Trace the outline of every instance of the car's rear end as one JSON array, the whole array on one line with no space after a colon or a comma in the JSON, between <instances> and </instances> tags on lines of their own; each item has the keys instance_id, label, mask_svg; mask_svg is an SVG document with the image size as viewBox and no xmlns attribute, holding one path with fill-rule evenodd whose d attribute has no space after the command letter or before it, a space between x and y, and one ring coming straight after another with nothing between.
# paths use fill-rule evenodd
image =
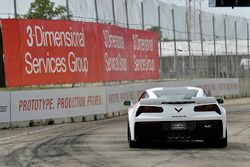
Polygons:
<instances>
[{"instance_id":1,"label":"car's rear end","mask_svg":"<svg viewBox=\"0 0 250 167\"><path fill-rule=\"evenodd\" d=\"M168 100L160 98L154 99L147 99L141 100L140 104L137 109L134 113L133 123L130 124L131 134L131 139L135 141L146 141L144 140L156 141L160 140L169 141L202 140L206 142L218 142L226 138L226 118L225 109L218 104L215 98L205 97L200 97L187 100Z\"/></svg>"}]
</instances>

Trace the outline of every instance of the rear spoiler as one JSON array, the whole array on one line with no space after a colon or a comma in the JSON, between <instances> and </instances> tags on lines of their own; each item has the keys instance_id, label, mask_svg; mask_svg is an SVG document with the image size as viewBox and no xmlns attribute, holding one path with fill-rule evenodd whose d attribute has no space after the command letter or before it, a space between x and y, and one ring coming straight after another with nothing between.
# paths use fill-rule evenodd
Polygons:
<instances>
[{"instance_id":1,"label":"rear spoiler","mask_svg":"<svg viewBox=\"0 0 250 167\"><path fill-rule=\"evenodd\" d=\"M171 104L189 104L194 103L198 104L215 103L217 102L217 99L214 97L193 97L193 98L185 100L186 99L182 100L167 100L163 98L158 98L146 99L142 99L140 102L141 105L154 105Z\"/></svg>"}]
</instances>

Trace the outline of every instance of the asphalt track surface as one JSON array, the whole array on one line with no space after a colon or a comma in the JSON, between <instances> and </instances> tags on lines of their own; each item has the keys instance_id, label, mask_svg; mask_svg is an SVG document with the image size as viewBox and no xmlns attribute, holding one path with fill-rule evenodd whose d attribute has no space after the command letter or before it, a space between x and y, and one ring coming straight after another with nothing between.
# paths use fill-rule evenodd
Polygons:
<instances>
[{"instance_id":1,"label":"asphalt track surface","mask_svg":"<svg viewBox=\"0 0 250 167\"><path fill-rule=\"evenodd\" d=\"M180 167L184 166L197 167L250 167L250 99L234 99L224 104L228 112L228 126L229 144L227 148L213 148L205 146L200 143L163 143L146 145L140 148L131 149L128 145L127 140L127 117L123 116L106 120L78 123L36 127L28 128L23 128L0 130L0 166L31 167L56 166L81 167L166 167Z\"/></svg>"}]
</instances>

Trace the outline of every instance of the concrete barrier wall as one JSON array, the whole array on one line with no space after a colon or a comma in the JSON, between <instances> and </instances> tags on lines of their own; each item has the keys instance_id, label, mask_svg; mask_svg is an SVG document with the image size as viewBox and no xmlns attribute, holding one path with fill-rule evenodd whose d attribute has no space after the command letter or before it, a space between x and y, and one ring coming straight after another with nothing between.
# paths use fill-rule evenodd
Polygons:
<instances>
[{"instance_id":1,"label":"concrete barrier wall","mask_svg":"<svg viewBox=\"0 0 250 167\"><path fill-rule=\"evenodd\" d=\"M10 92L7 92L3 91L5 92L0 92L0 123L4 123L3 124L2 126L8 126L8 123L11 122L10 113Z\"/></svg>"},{"instance_id":2,"label":"concrete barrier wall","mask_svg":"<svg viewBox=\"0 0 250 167\"><path fill-rule=\"evenodd\" d=\"M166 81L146 81L142 83L130 83L114 86L101 86L89 87L67 88L56 89L34 90L5 91L0 93L0 123L4 126L21 126L34 125L36 122L49 123L43 120L49 120L51 124L55 122L69 122L91 120L106 118L111 117L117 114L126 113L126 108L122 104L123 100L130 99L136 102L143 91L146 89L154 87L191 86L196 86L201 87L211 94L211 96L240 96L240 86L239 79L196 79L192 80Z\"/></svg>"},{"instance_id":3,"label":"concrete barrier wall","mask_svg":"<svg viewBox=\"0 0 250 167\"><path fill-rule=\"evenodd\" d=\"M250 78L240 78L239 81L240 92L239 96L242 97L249 97L250 95Z\"/></svg>"},{"instance_id":4,"label":"concrete barrier wall","mask_svg":"<svg viewBox=\"0 0 250 167\"><path fill-rule=\"evenodd\" d=\"M121 105L124 100L129 99L134 100L135 98L134 88L134 84L125 84L127 85L114 86L110 86L106 87L106 94L107 108L107 112L115 112L119 111L126 110L126 107L122 105Z\"/></svg>"}]
</instances>

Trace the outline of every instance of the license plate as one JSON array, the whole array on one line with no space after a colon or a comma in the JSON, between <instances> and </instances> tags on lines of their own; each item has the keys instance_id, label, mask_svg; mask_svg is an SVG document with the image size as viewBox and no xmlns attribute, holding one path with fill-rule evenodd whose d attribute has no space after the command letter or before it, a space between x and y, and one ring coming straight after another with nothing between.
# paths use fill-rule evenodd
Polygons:
<instances>
[{"instance_id":1,"label":"license plate","mask_svg":"<svg viewBox=\"0 0 250 167\"><path fill-rule=\"evenodd\" d=\"M186 126L187 128L186 123L187 122L172 122L171 125L171 130L186 130Z\"/></svg>"}]
</instances>

